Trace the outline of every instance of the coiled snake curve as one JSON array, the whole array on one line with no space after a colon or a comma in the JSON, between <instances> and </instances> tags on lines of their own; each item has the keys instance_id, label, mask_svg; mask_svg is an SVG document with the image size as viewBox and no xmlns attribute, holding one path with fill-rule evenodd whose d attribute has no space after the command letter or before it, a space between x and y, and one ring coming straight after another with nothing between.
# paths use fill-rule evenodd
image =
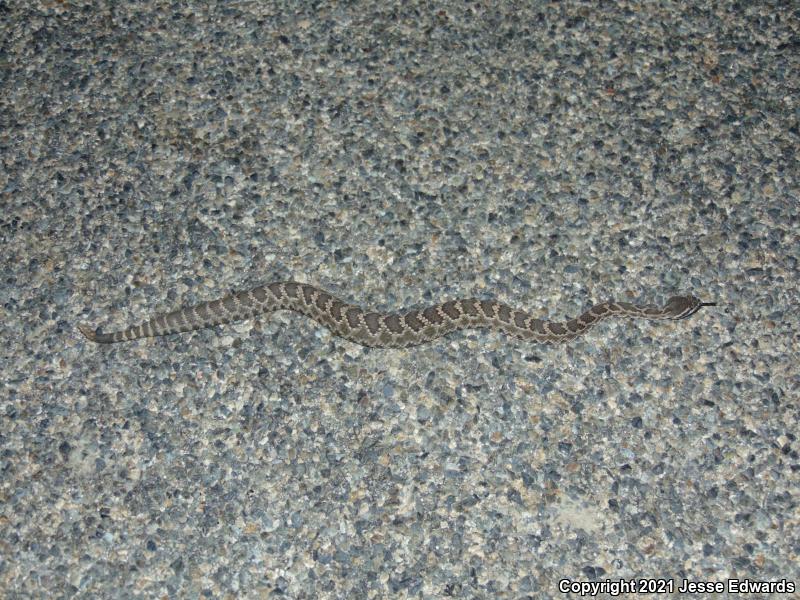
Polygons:
<instances>
[{"instance_id":1,"label":"coiled snake curve","mask_svg":"<svg viewBox=\"0 0 800 600\"><path fill-rule=\"evenodd\" d=\"M527 313L493 300L463 299L449 301L422 309L390 314L366 311L314 286L290 281L279 281L164 314L123 330L110 333L100 333L84 325L77 326L89 340L99 343L112 343L195 330L247 319L261 314L279 310L290 310L310 317L340 337L365 346L384 348L401 348L419 345L461 329L496 329L525 340L547 343L565 342L583 334L600 321L609 317L627 317L654 320L675 320L687 318L705 306L714 306L689 295L671 297L663 307L612 301L596 304L579 316L564 322L550 322L535 318Z\"/></svg>"}]
</instances>

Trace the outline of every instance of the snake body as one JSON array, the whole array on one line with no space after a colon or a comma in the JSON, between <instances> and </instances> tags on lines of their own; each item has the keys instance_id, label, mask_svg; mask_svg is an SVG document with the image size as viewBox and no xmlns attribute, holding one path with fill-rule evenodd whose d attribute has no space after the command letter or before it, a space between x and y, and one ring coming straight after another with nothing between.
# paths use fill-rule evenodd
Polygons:
<instances>
[{"instance_id":1,"label":"snake body","mask_svg":"<svg viewBox=\"0 0 800 600\"><path fill-rule=\"evenodd\" d=\"M110 333L100 333L84 325L77 326L89 340L99 343L112 343L195 330L247 319L260 314L281 310L290 310L310 317L340 337L365 346L384 348L401 348L420 345L458 330L483 328L496 329L525 340L547 343L565 342L583 334L600 321L609 317L628 317L655 320L675 320L689 317L703 307L714 303L704 303L692 295L674 296L662 307L611 301L596 304L579 316L564 322L544 321L494 300L462 299L445 302L426 308L397 313L382 313L366 311L314 286L290 281L278 281L161 315L123 330Z\"/></svg>"}]
</instances>

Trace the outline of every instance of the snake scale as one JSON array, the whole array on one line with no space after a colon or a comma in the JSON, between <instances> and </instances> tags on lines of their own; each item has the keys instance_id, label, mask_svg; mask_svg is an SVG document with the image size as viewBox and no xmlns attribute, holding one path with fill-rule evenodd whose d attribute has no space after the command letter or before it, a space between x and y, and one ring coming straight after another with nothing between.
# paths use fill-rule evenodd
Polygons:
<instances>
[{"instance_id":1,"label":"snake scale","mask_svg":"<svg viewBox=\"0 0 800 600\"><path fill-rule=\"evenodd\" d=\"M713 306L690 295L671 297L663 307L611 301L596 304L579 316L564 322L551 322L538 319L522 311L493 300L465 299L454 300L421 309L389 314L366 311L314 286L290 281L278 281L161 315L126 329L110 333L99 333L84 325L77 326L89 340L99 343L111 343L189 331L248 319L260 314L281 310L290 310L310 317L340 337L365 346L384 348L401 348L420 345L458 330L483 328L496 329L525 340L547 343L565 342L583 334L600 321L609 317L628 317L655 320L675 320L689 317L704 306Z\"/></svg>"}]
</instances>

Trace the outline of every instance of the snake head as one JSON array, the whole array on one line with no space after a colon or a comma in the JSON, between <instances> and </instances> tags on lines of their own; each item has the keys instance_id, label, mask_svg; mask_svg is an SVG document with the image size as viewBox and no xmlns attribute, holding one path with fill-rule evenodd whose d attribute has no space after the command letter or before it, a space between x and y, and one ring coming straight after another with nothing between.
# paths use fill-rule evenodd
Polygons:
<instances>
[{"instance_id":1,"label":"snake head","mask_svg":"<svg viewBox=\"0 0 800 600\"><path fill-rule=\"evenodd\" d=\"M694 314L704 306L713 306L717 303L705 303L690 294L686 296L674 296L669 299L664 310L670 315L669 318L676 320L688 318Z\"/></svg>"}]
</instances>

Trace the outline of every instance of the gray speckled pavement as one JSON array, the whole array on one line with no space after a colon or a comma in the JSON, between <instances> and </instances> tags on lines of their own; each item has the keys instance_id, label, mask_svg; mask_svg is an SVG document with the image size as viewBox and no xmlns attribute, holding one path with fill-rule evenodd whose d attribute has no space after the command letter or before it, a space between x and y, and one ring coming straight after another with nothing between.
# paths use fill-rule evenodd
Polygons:
<instances>
[{"instance_id":1,"label":"gray speckled pavement","mask_svg":"<svg viewBox=\"0 0 800 600\"><path fill-rule=\"evenodd\" d=\"M5 598L264 598L558 598L561 586L668 577L664 586L732 579L800 585L798 294L799 271L800 17L790 3L411 3L363 2L299 9L296 2L197 3L144 1L135 3L0 2L0 307L0 593ZM678 323L608 322L567 346L534 346L496 333L464 332L413 350L368 350L338 338L301 316L284 313L196 333L111 346L92 345L75 328L82 321L110 329L177 306L283 277L314 283L362 305L394 310L461 296L497 297L541 316L564 319L605 298L660 303L673 294L692 293L720 304Z\"/></svg>"}]
</instances>

